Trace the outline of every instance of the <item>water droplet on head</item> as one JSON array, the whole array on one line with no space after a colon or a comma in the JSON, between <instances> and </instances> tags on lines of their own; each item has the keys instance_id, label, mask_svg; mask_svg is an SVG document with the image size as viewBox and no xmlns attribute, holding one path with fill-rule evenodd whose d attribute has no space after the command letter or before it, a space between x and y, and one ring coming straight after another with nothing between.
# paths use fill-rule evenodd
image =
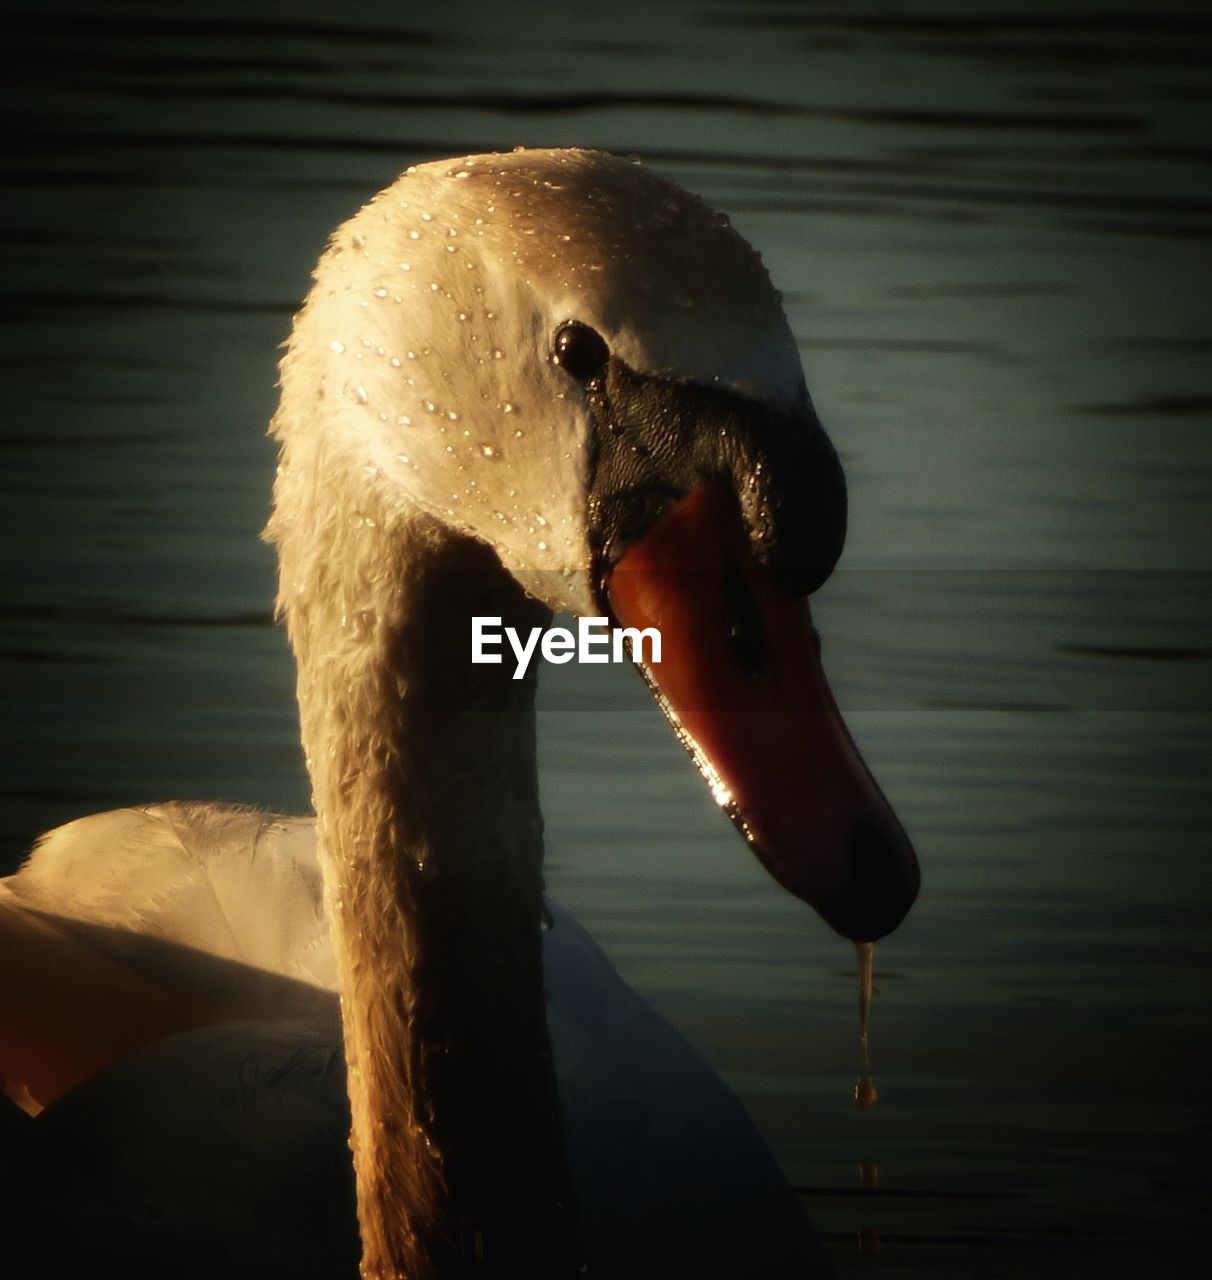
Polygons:
<instances>
[{"instance_id":1,"label":"water droplet on head","mask_svg":"<svg viewBox=\"0 0 1212 1280\"><path fill-rule=\"evenodd\" d=\"M337 354L343 354L345 350L344 344L338 340L334 340L330 345L330 350Z\"/></svg>"}]
</instances>

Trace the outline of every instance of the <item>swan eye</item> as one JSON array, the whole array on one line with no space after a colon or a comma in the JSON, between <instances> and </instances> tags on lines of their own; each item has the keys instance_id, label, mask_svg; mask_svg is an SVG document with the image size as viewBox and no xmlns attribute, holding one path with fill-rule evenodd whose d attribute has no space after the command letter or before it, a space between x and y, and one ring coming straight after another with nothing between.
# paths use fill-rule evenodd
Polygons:
<instances>
[{"instance_id":1,"label":"swan eye","mask_svg":"<svg viewBox=\"0 0 1212 1280\"><path fill-rule=\"evenodd\" d=\"M603 371L609 358L609 349L603 338L591 327L576 321L570 321L561 325L555 335L552 358L554 363L561 367L575 380L582 383L588 383Z\"/></svg>"}]
</instances>

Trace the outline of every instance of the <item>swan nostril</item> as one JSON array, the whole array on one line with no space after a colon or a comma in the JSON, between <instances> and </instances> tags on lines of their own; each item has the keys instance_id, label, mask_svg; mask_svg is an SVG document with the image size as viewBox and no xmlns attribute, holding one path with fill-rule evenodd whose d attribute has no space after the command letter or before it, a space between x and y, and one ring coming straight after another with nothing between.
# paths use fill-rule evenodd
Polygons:
<instances>
[{"instance_id":1,"label":"swan nostril","mask_svg":"<svg viewBox=\"0 0 1212 1280\"><path fill-rule=\"evenodd\" d=\"M769 657L765 627L758 604L740 568L734 565L725 572L723 583L726 616L728 621L730 643L733 655L747 677L756 678L766 673Z\"/></svg>"}]
</instances>

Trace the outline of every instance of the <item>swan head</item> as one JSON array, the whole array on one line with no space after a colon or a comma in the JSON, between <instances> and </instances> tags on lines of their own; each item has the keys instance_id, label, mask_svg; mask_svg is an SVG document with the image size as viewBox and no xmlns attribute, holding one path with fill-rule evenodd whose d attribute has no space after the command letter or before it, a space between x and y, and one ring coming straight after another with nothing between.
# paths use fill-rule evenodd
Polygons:
<instances>
[{"instance_id":1,"label":"swan head","mask_svg":"<svg viewBox=\"0 0 1212 1280\"><path fill-rule=\"evenodd\" d=\"M800 599L826 578L840 554L846 521L845 485L835 453L813 413L792 333L760 257L724 218L697 198L630 161L586 149L521 150L412 167L336 231L316 271L282 363L282 396L272 429L282 446L269 538L279 545L280 607L288 615L305 613L331 574L337 529L361 528L361 543L387 547L420 516L493 547L503 567L551 609L606 613L625 625L670 625L675 645L702 652L700 627L720 630L719 658L730 666L721 690L713 673L675 659L673 672L650 670L646 676L722 802L777 879L814 905L838 929L856 939L880 936L899 923L918 889L911 848L846 736L822 679L770 682L771 662L795 664L815 639ZM806 724L784 724L773 749L789 759L766 782L770 718L750 732L755 755L735 743L737 725L764 679L758 702L774 714L788 697L825 722L832 747L807 754L791 744ZM831 817L827 801L787 805L782 789L797 768L816 774L814 792L847 791L849 810ZM796 827L826 827L840 854L809 860L784 851L799 840ZM372 556L340 550L349 577L369 583L383 566ZM703 597L688 614L668 602L673 597Z\"/></svg>"}]
</instances>

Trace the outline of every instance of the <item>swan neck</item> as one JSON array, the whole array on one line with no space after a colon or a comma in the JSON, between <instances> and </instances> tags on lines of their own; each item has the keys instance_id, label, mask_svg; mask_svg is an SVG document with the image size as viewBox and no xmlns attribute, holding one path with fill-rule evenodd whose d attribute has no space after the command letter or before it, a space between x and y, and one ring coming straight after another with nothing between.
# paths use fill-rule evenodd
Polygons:
<instances>
[{"instance_id":1,"label":"swan neck","mask_svg":"<svg viewBox=\"0 0 1212 1280\"><path fill-rule=\"evenodd\" d=\"M299 697L341 986L363 1265L365 1276L570 1276L577 1260L571 1193L546 1017L542 973L542 829L537 790L533 677L514 682L510 666L470 665L471 615L497 615L519 628L545 624L549 614L524 594L486 546L418 520L395 534L389 558L397 573L349 572L351 549L338 551L332 590L322 583L286 611L299 662Z\"/></svg>"}]
</instances>

